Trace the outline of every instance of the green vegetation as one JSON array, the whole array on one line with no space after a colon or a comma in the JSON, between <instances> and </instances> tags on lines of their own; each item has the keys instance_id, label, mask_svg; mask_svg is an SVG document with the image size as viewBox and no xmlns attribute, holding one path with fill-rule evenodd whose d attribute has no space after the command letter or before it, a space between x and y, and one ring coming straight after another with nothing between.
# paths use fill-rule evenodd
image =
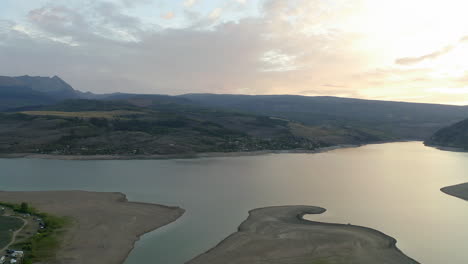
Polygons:
<instances>
[{"instance_id":1,"label":"green vegetation","mask_svg":"<svg viewBox=\"0 0 468 264\"><path fill-rule=\"evenodd\" d=\"M54 258L56 250L60 247L62 234L65 227L71 223L71 220L67 218L55 216L40 212L26 203L15 204L0 202L0 206L12 208L16 212L26 214L30 214L37 218L41 219L42 224L44 228L39 229L37 234L34 235L25 241L12 245L16 249L22 249L25 253L23 263L27 264L32 263L48 261Z\"/></svg>"},{"instance_id":2,"label":"green vegetation","mask_svg":"<svg viewBox=\"0 0 468 264\"><path fill-rule=\"evenodd\" d=\"M141 112L134 111L120 110L115 110L111 111L96 111L76 112L72 112L50 111L25 111L20 113L29 115L38 116L52 116L65 117L88 118L100 118L105 119L123 117L133 115L141 114Z\"/></svg>"},{"instance_id":3,"label":"green vegetation","mask_svg":"<svg viewBox=\"0 0 468 264\"><path fill-rule=\"evenodd\" d=\"M66 218L53 216L47 214L41 213L36 216L41 218L44 223L45 229L40 229L38 233L25 242L20 243L13 246L18 247L26 252L24 263L31 263L45 261L49 260L54 258L56 250L60 247L63 230L70 222L70 220Z\"/></svg>"},{"instance_id":4,"label":"green vegetation","mask_svg":"<svg viewBox=\"0 0 468 264\"><path fill-rule=\"evenodd\" d=\"M366 127L339 125L308 125L281 118L257 115L194 105L188 99L166 96L138 96L111 101L89 100L67 100L57 104L32 108L25 111L10 113L0 113L0 153L28 153L70 155L152 155L191 154L205 152L232 152L270 150L313 150L317 148L341 144L359 144L398 139L390 133Z\"/></svg>"},{"instance_id":5,"label":"green vegetation","mask_svg":"<svg viewBox=\"0 0 468 264\"><path fill-rule=\"evenodd\" d=\"M66 155L77 154L84 155L105 154L127 155L140 154L188 154L200 152L243 151L275 149L313 149L318 147L342 144L363 144L381 141L403 140L423 140L429 138L438 129L460 121L468 116L468 107L444 105L395 102L332 97L316 97L285 95L258 95L189 94L177 96L116 93L99 95L77 91L59 77L33 77L29 76L11 77L0 76L0 123L0 153L41 153ZM459 146L465 144L458 140L454 145Z\"/></svg>"},{"instance_id":6,"label":"green vegetation","mask_svg":"<svg viewBox=\"0 0 468 264\"><path fill-rule=\"evenodd\" d=\"M15 217L5 216L0 216L0 249L3 248L10 243L12 238L13 232L21 228L22 227L24 222L20 219Z\"/></svg>"},{"instance_id":7,"label":"green vegetation","mask_svg":"<svg viewBox=\"0 0 468 264\"><path fill-rule=\"evenodd\" d=\"M232 152L274 150L313 150L318 148L344 144L361 144L406 139L418 139L427 138L435 130L468 114L468 108L447 106L373 101L326 97L214 95L196 95L174 96L117 94L108 96L106 100L73 99L43 106L31 106L18 109L14 112L0 112L0 154L17 153L28 153L66 155L190 155L203 152Z\"/></svg>"},{"instance_id":8,"label":"green vegetation","mask_svg":"<svg viewBox=\"0 0 468 264\"><path fill-rule=\"evenodd\" d=\"M54 106L18 113L0 113L0 153L31 153L69 155L120 155L189 154L203 152L230 152L245 151L302 149L310 150L334 144L332 141L327 142L315 137L296 134L291 128L291 121L268 117L190 106L178 106L174 103L162 104L154 102L147 107L129 106L128 102L115 102L88 100L71 100ZM384 138L368 137L372 140L381 140ZM87 111L90 109L97 109L100 111ZM115 110L120 108L126 110Z\"/></svg>"},{"instance_id":9,"label":"green vegetation","mask_svg":"<svg viewBox=\"0 0 468 264\"><path fill-rule=\"evenodd\" d=\"M37 213L34 208L30 207L29 206L27 203L23 202L20 204L15 204L3 202L0 202L0 206L9 208L13 210L15 212L25 214L35 214Z\"/></svg>"}]
</instances>

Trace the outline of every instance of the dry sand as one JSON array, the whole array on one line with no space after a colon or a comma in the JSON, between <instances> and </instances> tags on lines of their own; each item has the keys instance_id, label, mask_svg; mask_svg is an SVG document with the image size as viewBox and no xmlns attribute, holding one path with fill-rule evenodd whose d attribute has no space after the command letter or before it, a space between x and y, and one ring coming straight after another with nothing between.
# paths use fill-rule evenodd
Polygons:
<instances>
[{"instance_id":1,"label":"dry sand","mask_svg":"<svg viewBox=\"0 0 468 264\"><path fill-rule=\"evenodd\" d=\"M248 219L241 224L238 231L227 238L214 248L190 261L188 264L261 264L271 263L280 264L330 264L339 263L380 264L384 263L388 264L419 263L406 256L395 246L396 240L376 230L352 225L331 224L307 221L301 217L305 214L319 214L325 212L323 208L308 206L281 206L279 207L270 207L257 209L250 211Z\"/></svg>"},{"instance_id":2,"label":"dry sand","mask_svg":"<svg viewBox=\"0 0 468 264\"><path fill-rule=\"evenodd\" d=\"M128 202L124 194L120 193L108 193L77 191L46 191L42 192L0 192L0 201L15 203L27 202L40 211L59 216L64 216L73 218L73 223L65 232L63 245L57 253L57 263L66 264L81 264L85 263L116 264L123 263L138 239L142 235L174 221L184 213L184 209L153 204Z\"/></svg>"},{"instance_id":3,"label":"dry sand","mask_svg":"<svg viewBox=\"0 0 468 264\"><path fill-rule=\"evenodd\" d=\"M440 190L445 193L459 198L468 201L468 183L464 183L462 184L461 184L445 187Z\"/></svg>"}]
</instances>

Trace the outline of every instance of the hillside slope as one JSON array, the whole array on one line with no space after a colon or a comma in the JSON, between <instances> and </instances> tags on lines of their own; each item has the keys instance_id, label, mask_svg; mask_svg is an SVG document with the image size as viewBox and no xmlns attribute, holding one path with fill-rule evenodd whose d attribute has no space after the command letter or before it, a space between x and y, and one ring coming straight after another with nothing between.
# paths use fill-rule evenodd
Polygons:
<instances>
[{"instance_id":1,"label":"hillside slope","mask_svg":"<svg viewBox=\"0 0 468 264\"><path fill-rule=\"evenodd\" d=\"M317 148L342 144L362 144L393 139L383 134L347 128L318 127L306 126L297 122L264 116L225 111L215 109L164 103L154 101L145 107L139 106L142 102L135 99L127 101L71 100L53 105L31 108L26 111L0 114L0 153L6 154L17 153L31 153L73 155L149 155L188 154L204 152L228 152L270 150L313 150Z\"/></svg>"},{"instance_id":2,"label":"hillside slope","mask_svg":"<svg viewBox=\"0 0 468 264\"><path fill-rule=\"evenodd\" d=\"M260 96L238 95L192 94L177 96L116 93L98 95L77 91L58 77L39 77L22 76L18 77L0 77L0 144L0 153L44 153L93 155L98 154L172 154L269 150L311 150L320 147L348 144L364 144L384 141L426 139L439 129L468 117L468 107L458 106L378 101L331 97L314 97L287 95L268 95Z\"/></svg>"},{"instance_id":3,"label":"hillside slope","mask_svg":"<svg viewBox=\"0 0 468 264\"><path fill-rule=\"evenodd\" d=\"M468 150L468 119L464 120L439 130L435 133L427 140L425 142L426 145L443 147L450 148L454 148L462 150Z\"/></svg>"},{"instance_id":4,"label":"hillside slope","mask_svg":"<svg viewBox=\"0 0 468 264\"><path fill-rule=\"evenodd\" d=\"M85 94L75 90L67 83L57 76L51 77L36 77L26 76L12 77L0 76L0 111L4 111L9 109L28 106L45 105L52 104L60 100L78 98Z\"/></svg>"},{"instance_id":5,"label":"hillside slope","mask_svg":"<svg viewBox=\"0 0 468 264\"><path fill-rule=\"evenodd\" d=\"M195 94L186 94L181 96L203 105L264 115L275 116L290 119L309 125L337 125L350 126L362 129L375 129L386 133L390 133L399 138L422 140L427 138L440 128L462 120L468 116L468 107L461 106L382 101L332 97L313 97L289 95L260 95L256 96L242 95Z\"/></svg>"}]
</instances>

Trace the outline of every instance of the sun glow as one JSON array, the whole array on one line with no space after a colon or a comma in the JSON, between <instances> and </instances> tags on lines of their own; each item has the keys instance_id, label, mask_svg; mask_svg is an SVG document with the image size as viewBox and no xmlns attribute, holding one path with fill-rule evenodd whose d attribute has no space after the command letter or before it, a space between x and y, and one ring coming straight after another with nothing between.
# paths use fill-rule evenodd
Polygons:
<instances>
[{"instance_id":1,"label":"sun glow","mask_svg":"<svg viewBox=\"0 0 468 264\"><path fill-rule=\"evenodd\" d=\"M438 1L432 0L402 0L384 1L366 0L361 16L357 18L361 23L355 28L361 28L373 40L380 42L378 46L391 48L384 51L402 57L430 53L451 44L458 42L460 38L468 34L468 30L466 16L465 12L468 8L468 2L457 0Z\"/></svg>"},{"instance_id":2,"label":"sun glow","mask_svg":"<svg viewBox=\"0 0 468 264\"><path fill-rule=\"evenodd\" d=\"M11 75L19 75L29 72L45 75L61 74L83 89L98 92L109 92L80 77L84 74L94 80L117 80L113 87L121 92L129 92L129 86L141 93L164 93L173 94L197 92L213 92L214 87L222 87L216 92L231 93L268 94L274 93L287 94L345 96L373 99L394 99L406 101L455 103L468 100L468 94L462 91L468 84L468 22L466 16L468 1L451 0L256 0L216 1L212 0L192 1L146 0L142 1L102 0L88 1L88 9L81 8L80 0L54 1L3 0L18 9L13 17L0 19L0 44L5 52L0 52L0 60L16 62L17 68L5 64L0 70ZM34 67L33 60L41 63L41 67ZM61 58L60 62L43 58ZM0 16L8 9L0 9ZM136 67L127 67L127 61ZM86 69L84 73L75 69ZM24 1L24 8L18 5ZM55 55L60 51L63 56Z\"/></svg>"}]
</instances>

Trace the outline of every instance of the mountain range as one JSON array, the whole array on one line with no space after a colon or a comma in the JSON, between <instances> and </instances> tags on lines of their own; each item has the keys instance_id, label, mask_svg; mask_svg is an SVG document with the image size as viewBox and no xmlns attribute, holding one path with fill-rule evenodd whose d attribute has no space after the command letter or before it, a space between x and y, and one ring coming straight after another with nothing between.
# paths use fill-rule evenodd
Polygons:
<instances>
[{"instance_id":1,"label":"mountain range","mask_svg":"<svg viewBox=\"0 0 468 264\"><path fill-rule=\"evenodd\" d=\"M314 97L290 95L261 95L187 94L178 96L118 93L101 95L77 91L59 77L41 77L22 76L18 77L0 77L0 152L8 153L103 154L173 154L267 150L290 150L294 149L311 150L321 147L345 144L363 144L375 142L402 140L427 140L437 131L468 117L468 107L460 106L383 101L333 97Z\"/></svg>"}]
</instances>

